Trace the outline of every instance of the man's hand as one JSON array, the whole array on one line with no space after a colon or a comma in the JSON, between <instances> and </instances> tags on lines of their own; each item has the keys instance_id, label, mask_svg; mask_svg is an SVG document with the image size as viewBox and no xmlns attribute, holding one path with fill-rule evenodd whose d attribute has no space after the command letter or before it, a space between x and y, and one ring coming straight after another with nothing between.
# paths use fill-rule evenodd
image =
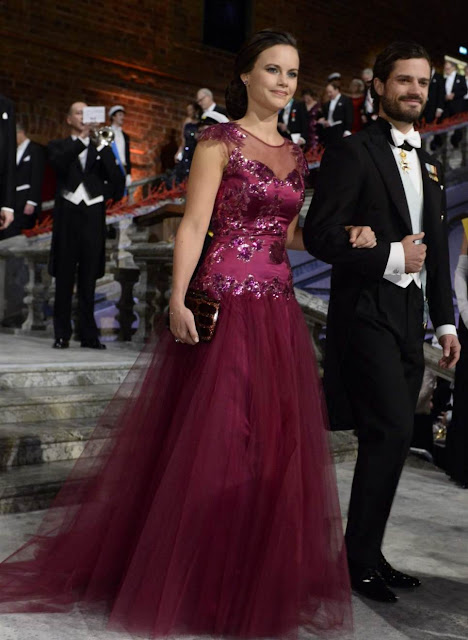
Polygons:
<instances>
[{"instance_id":1,"label":"man's hand","mask_svg":"<svg viewBox=\"0 0 468 640\"><path fill-rule=\"evenodd\" d=\"M277 128L278 126L279 131L286 132L287 130L287 125L283 122L278 122Z\"/></svg>"},{"instance_id":2,"label":"man's hand","mask_svg":"<svg viewBox=\"0 0 468 640\"><path fill-rule=\"evenodd\" d=\"M422 240L425 234L422 232L420 233L406 236L402 241L405 257L405 273L415 273L420 272L424 263L426 256L426 251L427 249L425 244L415 244L415 242Z\"/></svg>"},{"instance_id":3,"label":"man's hand","mask_svg":"<svg viewBox=\"0 0 468 640\"><path fill-rule=\"evenodd\" d=\"M451 94L447 94L445 98L446 101L452 101L454 98L454 93L449 93Z\"/></svg>"},{"instance_id":4,"label":"man's hand","mask_svg":"<svg viewBox=\"0 0 468 640\"><path fill-rule=\"evenodd\" d=\"M438 119L439 118L443 115L443 109L441 108L437 108L435 113L435 117Z\"/></svg>"},{"instance_id":5,"label":"man's hand","mask_svg":"<svg viewBox=\"0 0 468 640\"><path fill-rule=\"evenodd\" d=\"M31 204L27 203L26 202L23 213L26 215L31 215L33 214L35 210L35 206Z\"/></svg>"},{"instance_id":6,"label":"man's hand","mask_svg":"<svg viewBox=\"0 0 468 640\"><path fill-rule=\"evenodd\" d=\"M439 342L443 349L443 357L439 361L439 366L444 369L449 369L454 367L458 361L460 357L461 346L457 337L452 334L444 334L439 338Z\"/></svg>"},{"instance_id":7,"label":"man's hand","mask_svg":"<svg viewBox=\"0 0 468 640\"><path fill-rule=\"evenodd\" d=\"M10 211L2 208L0 212L0 230L4 230L5 229L10 225L14 218L14 214Z\"/></svg>"},{"instance_id":8,"label":"man's hand","mask_svg":"<svg viewBox=\"0 0 468 640\"><path fill-rule=\"evenodd\" d=\"M349 240L353 248L374 248L377 244L376 237L374 231L368 226L346 226L345 228L349 235Z\"/></svg>"}]
</instances>

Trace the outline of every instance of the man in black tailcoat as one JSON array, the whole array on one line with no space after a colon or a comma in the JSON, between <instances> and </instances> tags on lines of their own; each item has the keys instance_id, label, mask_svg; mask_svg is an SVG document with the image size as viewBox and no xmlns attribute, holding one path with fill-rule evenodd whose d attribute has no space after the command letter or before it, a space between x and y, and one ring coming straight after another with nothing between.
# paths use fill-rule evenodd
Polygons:
<instances>
[{"instance_id":1,"label":"man in black tailcoat","mask_svg":"<svg viewBox=\"0 0 468 640\"><path fill-rule=\"evenodd\" d=\"M17 121L16 128L17 149L16 154L16 182L15 205L15 219L6 232L11 236L20 234L23 229L29 229L33 228L41 211L42 197L42 187L45 163L45 150L41 145L32 141L28 138L24 127L21 123Z\"/></svg>"},{"instance_id":2,"label":"man in black tailcoat","mask_svg":"<svg viewBox=\"0 0 468 640\"><path fill-rule=\"evenodd\" d=\"M337 81L331 81L326 87L325 92L328 99L323 105L322 109L323 117L318 120L318 124L322 126L322 138L325 146L338 142L342 138L351 135L354 113L352 99L341 94L340 86Z\"/></svg>"},{"instance_id":3,"label":"man in black tailcoat","mask_svg":"<svg viewBox=\"0 0 468 640\"><path fill-rule=\"evenodd\" d=\"M14 218L15 180L16 139L15 118L15 112L13 103L6 97L0 95L0 233L10 225Z\"/></svg>"},{"instance_id":4,"label":"man in black tailcoat","mask_svg":"<svg viewBox=\"0 0 468 640\"><path fill-rule=\"evenodd\" d=\"M464 76L458 73L456 64L447 59L444 65L445 81L444 94L445 92L445 104L443 116L444 119L457 115L463 111L463 105L464 97L467 92L467 85ZM456 129L451 137L451 144L457 149L462 138L462 129Z\"/></svg>"},{"instance_id":5,"label":"man in black tailcoat","mask_svg":"<svg viewBox=\"0 0 468 640\"><path fill-rule=\"evenodd\" d=\"M54 213L53 234L50 261L50 271L56 280L54 314L55 348L68 348L72 330L71 322L72 298L76 271L77 276L79 307L79 333L82 347L97 349L106 348L98 339L98 331L94 317L94 297L96 280L104 275L106 226L105 217L105 202L110 199L117 200L123 196L125 178L110 147L106 145L96 147L90 140L90 126L83 124L83 110L87 105L77 101L68 109L67 122L72 133L68 138L49 142L48 147L49 160L57 175L57 189Z\"/></svg>"},{"instance_id":6,"label":"man in black tailcoat","mask_svg":"<svg viewBox=\"0 0 468 640\"><path fill-rule=\"evenodd\" d=\"M455 331L449 266L444 189L441 165L421 148L421 139L412 126L420 117L427 99L431 68L428 53L416 43L393 43L378 55L374 68L373 95L379 119L369 127L326 150L322 161L317 186L304 227L304 242L311 254L333 265L328 322L324 381L331 422L334 428L356 428L359 446L349 508L346 541L352 586L359 593L379 601L394 602L397 598L392 588L414 588L420 584L418 579L393 569L383 556L381 549L386 524L411 440L415 409L424 370L425 300L443 352L441 367L453 367L458 359L460 347ZM377 243L374 248L354 249L346 228L351 225L365 225L375 230Z\"/></svg>"},{"instance_id":7,"label":"man in black tailcoat","mask_svg":"<svg viewBox=\"0 0 468 640\"><path fill-rule=\"evenodd\" d=\"M307 145L309 134L307 109L302 101L291 99L284 109L280 110L278 118L278 130L282 136L292 140L302 146Z\"/></svg>"},{"instance_id":8,"label":"man in black tailcoat","mask_svg":"<svg viewBox=\"0 0 468 640\"><path fill-rule=\"evenodd\" d=\"M445 105L445 84L443 76L432 67L431 74L431 79L428 92L428 99L421 118L428 124L433 122L441 117L443 113Z\"/></svg>"}]
</instances>

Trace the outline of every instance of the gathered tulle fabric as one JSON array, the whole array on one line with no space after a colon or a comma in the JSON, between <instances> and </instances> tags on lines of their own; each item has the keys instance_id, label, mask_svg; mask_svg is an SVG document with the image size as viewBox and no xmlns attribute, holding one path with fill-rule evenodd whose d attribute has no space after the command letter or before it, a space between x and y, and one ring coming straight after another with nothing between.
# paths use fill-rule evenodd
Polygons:
<instances>
[{"instance_id":1,"label":"gathered tulle fabric","mask_svg":"<svg viewBox=\"0 0 468 640\"><path fill-rule=\"evenodd\" d=\"M200 635L246 638L274 637L296 638L301 627L322 637L333 632L342 633L351 627L350 590L333 465L329 454L327 425L320 382L307 327L291 289L288 262L273 262L271 252L260 253L277 271L272 280L269 270L256 269L237 258L237 245L224 251L223 266L231 259L230 278L251 284L236 289L230 281L225 289L211 285L221 263L211 261L212 269L202 267L198 280L199 286L222 301L214 340L193 346L175 343L168 329L161 329L154 341L146 346L101 419L89 443L34 537L0 565L0 612L67 611L77 603L84 612L99 607L108 618L108 628L150 638L174 635ZM268 246L284 237L262 231Z\"/></svg>"}]
</instances>

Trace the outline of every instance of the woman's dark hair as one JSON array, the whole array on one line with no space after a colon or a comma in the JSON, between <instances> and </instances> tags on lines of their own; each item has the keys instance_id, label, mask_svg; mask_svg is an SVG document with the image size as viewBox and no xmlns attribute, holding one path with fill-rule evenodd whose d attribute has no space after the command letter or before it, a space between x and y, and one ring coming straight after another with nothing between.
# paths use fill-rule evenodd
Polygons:
<instances>
[{"instance_id":1,"label":"woman's dark hair","mask_svg":"<svg viewBox=\"0 0 468 640\"><path fill-rule=\"evenodd\" d=\"M431 59L425 48L415 42L410 41L406 42L395 42L391 44L378 54L374 65L373 72L374 78L378 78L381 82L385 83L389 77L394 68L395 64L398 60L404 60L418 58L426 59L431 67L432 66ZM375 90L373 81L371 87L371 95L374 101L374 110L377 111L379 106L379 97Z\"/></svg>"},{"instance_id":2,"label":"woman's dark hair","mask_svg":"<svg viewBox=\"0 0 468 640\"><path fill-rule=\"evenodd\" d=\"M288 45L297 49L297 43L295 38L287 32L273 29L264 29L254 34L243 46L236 56L234 68L234 76L227 88L225 94L225 101L227 110L230 117L236 120L243 117L247 110L248 101L246 88L240 76L252 70L259 55L265 50L277 45Z\"/></svg>"},{"instance_id":3,"label":"woman's dark hair","mask_svg":"<svg viewBox=\"0 0 468 640\"><path fill-rule=\"evenodd\" d=\"M194 101L189 103L189 105L193 108L194 112L194 116L196 120L200 120L203 113L203 111L199 104Z\"/></svg>"},{"instance_id":4,"label":"woman's dark hair","mask_svg":"<svg viewBox=\"0 0 468 640\"><path fill-rule=\"evenodd\" d=\"M302 98L306 96L306 95L310 96L315 99L319 98L318 97L318 93L315 91L309 88L304 88L301 92L301 96Z\"/></svg>"}]
</instances>

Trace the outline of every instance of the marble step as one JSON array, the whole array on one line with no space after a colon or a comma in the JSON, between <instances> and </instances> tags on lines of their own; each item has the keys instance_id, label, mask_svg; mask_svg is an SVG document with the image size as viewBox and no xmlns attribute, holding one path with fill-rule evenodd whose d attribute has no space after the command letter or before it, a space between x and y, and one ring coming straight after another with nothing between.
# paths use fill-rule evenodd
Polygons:
<instances>
[{"instance_id":1,"label":"marble step","mask_svg":"<svg viewBox=\"0 0 468 640\"><path fill-rule=\"evenodd\" d=\"M38 364L31 365L25 364L1 364L0 369L0 393L6 389L38 387L77 386L84 386L100 384L120 384L133 364L135 357L118 359L113 362L104 362L98 363L94 361L73 363L74 362Z\"/></svg>"},{"instance_id":2,"label":"marble step","mask_svg":"<svg viewBox=\"0 0 468 640\"><path fill-rule=\"evenodd\" d=\"M112 398L118 388L118 384L97 384L86 386L65 386L18 388L2 390L0 394L0 424L28 422L44 422L52 420L79 418L94 418L100 415L107 404Z\"/></svg>"},{"instance_id":3,"label":"marble step","mask_svg":"<svg viewBox=\"0 0 468 640\"><path fill-rule=\"evenodd\" d=\"M69 461L61 461L13 468L0 474L0 514L25 512L47 508L55 497L74 465L74 460Z\"/></svg>"},{"instance_id":4,"label":"marble step","mask_svg":"<svg viewBox=\"0 0 468 640\"><path fill-rule=\"evenodd\" d=\"M77 419L54 420L45 422L17 423L3 424L0 433L0 471L2 472L14 467L66 460L72 460L78 458L96 425L98 418L83 418Z\"/></svg>"}]
</instances>

